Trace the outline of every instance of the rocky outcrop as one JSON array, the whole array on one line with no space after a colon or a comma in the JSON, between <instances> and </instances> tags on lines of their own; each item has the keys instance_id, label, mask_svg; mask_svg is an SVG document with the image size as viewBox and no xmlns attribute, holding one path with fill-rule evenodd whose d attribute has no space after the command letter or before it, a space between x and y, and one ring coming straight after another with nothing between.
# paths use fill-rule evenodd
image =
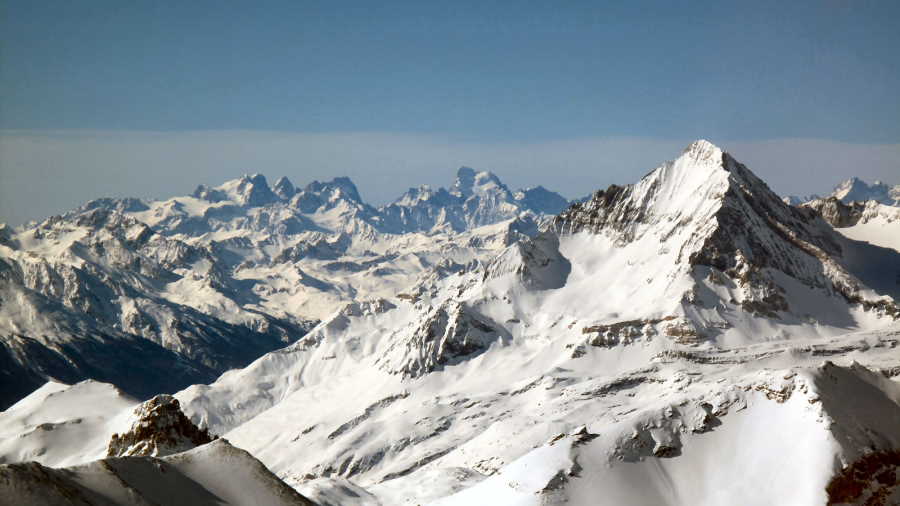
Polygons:
<instances>
[{"instance_id":1,"label":"rocky outcrop","mask_svg":"<svg viewBox=\"0 0 900 506\"><path fill-rule=\"evenodd\" d=\"M179 401L170 395L158 395L136 407L133 414L134 420L129 430L121 434L113 434L108 446L107 457L136 456L150 456L159 457L182 452L213 441L216 437L210 435L206 429L200 429L181 412Z\"/></svg>"},{"instance_id":2,"label":"rocky outcrop","mask_svg":"<svg viewBox=\"0 0 900 506\"><path fill-rule=\"evenodd\" d=\"M831 479L826 488L828 495L828 505L849 505L886 506L893 504L891 497L896 498L896 493L900 488L900 480L897 475L900 470L900 450L873 452L868 454L844 468Z\"/></svg>"},{"instance_id":3,"label":"rocky outcrop","mask_svg":"<svg viewBox=\"0 0 900 506\"><path fill-rule=\"evenodd\" d=\"M846 204L834 197L814 200L801 204L805 207L816 211L823 219L836 228L850 227L858 223L866 206L864 202L853 202Z\"/></svg>"}]
</instances>

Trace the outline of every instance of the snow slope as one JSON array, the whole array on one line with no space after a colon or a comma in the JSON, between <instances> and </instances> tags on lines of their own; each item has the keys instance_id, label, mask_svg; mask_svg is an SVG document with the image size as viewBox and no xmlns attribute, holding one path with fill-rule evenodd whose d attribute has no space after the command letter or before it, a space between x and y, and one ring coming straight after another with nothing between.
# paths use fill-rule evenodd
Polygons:
<instances>
[{"instance_id":1,"label":"snow slope","mask_svg":"<svg viewBox=\"0 0 900 506\"><path fill-rule=\"evenodd\" d=\"M84 463L105 457L136 456L164 456L185 451L209 442L213 439L208 432L199 429L185 417L176 399L168 395L159 395L143 403L124 394L113 385L87 380L73 385L49 382L5 411L0 413L0 463L35 462L51 467L61 467Z\"/></svg>"},{"instance_id":2,"label":"snow slope","mask_svg":"<svg viewBox=\"0 0 900 506\"><path fill-rule=\"evenodd\" d=\"M0 463L8 463L33 461L48 466L56 467L77 464L106 456L107 448L111 435L127 425L130 413L139 402L135 399L124 394L112 385L88 380L71 386L53 382L47 383L0 414Z\"/></svg>"},{"instance_id":3,"label":"snow slope","mask_svg":"<svg viewBox=\"0 0 900 506\"><path fill-rule=\"evenodd\" d=\"M731 384L716 392L708 386L686 385L684 400L677 394L667 399L671 404L637 417L593 423L556 437L505 466L495 474L472 487L433 503L439 505L486 503L501 504L629 504L633 505L822 504L834 499L827 490L837 468L835 461L850 463L861 457L864 450L896 448L900 441L900 407L896 404L900 387L856 364L843 369L828 362L817 368L764 372L746 378L749 394ZM900 498L900 487L892 487L893 499Z\"/></svg>"}]
</instances>

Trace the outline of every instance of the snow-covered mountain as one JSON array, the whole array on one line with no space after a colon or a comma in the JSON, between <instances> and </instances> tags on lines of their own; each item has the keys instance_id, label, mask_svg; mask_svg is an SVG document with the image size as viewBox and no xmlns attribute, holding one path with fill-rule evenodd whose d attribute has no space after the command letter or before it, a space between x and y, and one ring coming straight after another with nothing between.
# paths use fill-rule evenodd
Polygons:
<instances>
[{"instance_id":1,"label":"snow-covered mountain","mask_svg":"<svg viewBox=\"0 0 900 506\"><path fill-rule=\"evenodd\" d=\"M377 232L395 234L447 232L461 232L515 218L525 213L538 217L555 215L569 205L565 198L540 186L513 192L492 173L464 167L459 169L455 183L449 189L424 186L410 189L394 202L376 209L363 201L359 191L349 178L339 177L327 182L315 181L299 190L285 177L279 179L272 191L263 175L249 175L213 188L201 184L191 196L201 202L183 200L152 203L141 218L155 228L175 233L198 235L219 230L233 230L249 227L257 229L272 228L279 232L294 234L303 231L320 231L373 234Z\"/></svg>"},{"instance_id":2,"label":"snow-covered mountain","mask_svg":"<svg viewBox=\"0 0 900 506\"><path fill-rule=\"evenodd\" d=\"M816 194L811 194L806 196L790 195L782 198L783 202L789 205L798 206L811 201L816 200L822 198Z\"/></svg>"},{"instance_id":3,"label":"snow-covered mountain","mask_svg":"<svg viewBox=\"0 0 900 506\"><path fill-rule=\"evenodd\" d=\"M385 230L396 232L450 230L458 232L514 218L524 212L540 216L556 215L569 204L563 197L540 186L512 192L492 173L464 167L459 169L455 183L449 190L442 188L434 190L427 186L409 189L400 199L379 209Z\"/></svg>"},{"instance_id":4,"label":"snow-covered mountain","mask_svg":"<svg viewBox=\"0 0 900 506\"><path fill-rule=\"evenodd\" d=\"M788 206L745 167L713 145L701 140L632 186L609 188L559 214L537 237L511 245L492 260L449 277L426 279L398 297L347 304L294 344L208 385L196 385L176 395L196 422L237 442L310 497L332 494L348 478L388 504L427 502L485 482L459 496L461 503L557 503L605 494L611 504L625 503L632 484L651 477L656 488L641 500L656 504L696 504L688 492L654 503L669 491L655 461L669 458L682 475L675 488L688 490L700 463L725 459L736 447L722 447L717 433L737 446L744 426L760 432L748 445L775 459L780 440L768 438L760 419L790 420L791 432L811 438L785 474L791 477L754 503L767 504L792 490L797 502L825 499L827 481L869 449L895 449L898 432L880 416L897 410L894 386L861 368L820 368L822 356L864 359L867 365L891 375L900 364L895 344L900 253L841 237L813 210ZM874 382L873 401L851 443L835 445L826 419L849 424L838 401L821 410L813 399L866 390ZM742 492L727 488L704 503L717 504ZM742 470L730 466L709 480L734 479ZM824 378L833 371L841 378L836 391ZM792 403L785 402L793 391L804 392ZM679 460L692 447L696 458ZM581 467L592 479L578 481Z\"/></svg>"},{"instance_id":5,"label":"snow-covered mountain","mask_svg":"<svg viewBox=\"0 0 900 506\"><path fill-rule=\"evenodd\" d=\"M0 414L0 456L7 462L34 460L46 466L87 465L111 452L191 446L200 427L245 450L303 496L322 504L666 504L891 504L900 500L896 471L900 458L900 306L900 252L882 240L861 241L846 230L891 219L878 204L788 206L745 166L707 141L697 141L633 185L608 187L550 217L544 190L511 192L491 174L462 169L451 189L419 188L381 210L366 205L348 179L312 184L300 191L284 178L271 189L261 177L248 177L164 202L107 201L86 206L62 222L99 209L145 224L156 237L204 251L221 280L202 300L234 300L234 306L177 299L199 314L222 321L252 310L286 325L302 326L307 317L322 320L294 341L218 378L142 404L108 385L89 382L66 387L50 383ZM28 230L4 231L6 255L19 257L56 243L24 243ZM162 466L179 457L225 447L221 440L161 459ZM85 413L71 406L79 398L112 399ZM43 468L14 476L9 483L26 482ZM170 300L176 289L155 287L159 299ZM191 265L176 273L175 283L197 272ZM147 426L153 434L180 434L172 437L137 437ZM68 476L80 481L87 468L75 467Z\"/></svg>"},{"instance_id":6,"label":"snow-covered mountain","mask_svg":"<svg viewBox=\"0 0 900 506\"><path fill-rule=\"evenodd\" d=\"M870 184L856 177L851 177L836 185L831 193L823 197L815 194L804 196L791 195L783 198L784 203L797 206L817 200L826 200L832 197L847 205L857 202L863 203L873 201L879 204L896 207L900 206L900 184L892 186L879 181Z\"/></svg>"},{"instance_id":7,"label":"snow-covered mountain","mask_svg":"<svg viewBox=\"0 0 900 506\"><path fill-rule=\"evenodd\" d=\"M892 186L879 181L869 184L856 177L851 177L835 187L831 195L844 203L874 201L885 205L896 206L900 206L900 184Z\"/></svg>"},{"instance_id":8,"label":"snow-covered mountain","mask_svg":"<svg viewBox=\"0 0 900 506\"><path fill-rule=\"evenodd\" d=\"M253 305L254 293L245 291L213 245L194 245L159 234L129 215L100 207L79 210L12 233L4 228L0 248L0 362L5 373L0 392L0 406L5 407L51 378L71 383L88 377L114 383L136 397L148 397L159 392L170 392L194 382L209 381L226 370L245 365L258 356L296 340L311 324L303 319L269 315Z\"/></svg>"},{"instance_id":9,"label":"snow-covered mountain","mask_svg":"<svg viewBox=\"0 0 900 506\"><path fill-rule=\"evenodd\" d=\"M379 210L363 202L355 185L347 178L311 183L301 190L283 177L271 189L262 175L245 176L216 187L199 186L191 196L150 202L133 199L98 199L64 215L13 230L0 224L0 363L8 373L1 383L0 407L7 406L50 379L72 383L88 377L114 384L142 399L161 392L173 392L192 383L209 382L224 371L244 365L268 351L282 347L301 337L316 321L351 300L399 294L425 273L453 273L524 236L537 234L537 223L566 203L560 196L540 188L512 194L493 174L463 168L446 202L409 202L403 199ZM400 216L433 216L433 221L411 221Z\"/></svg>"},{"instance_id":10,"label":"snow-covered mountain","mask_svg":"<svg viewBox=\"0 0 900 506\"><path fill-rule=\"evenodd\" d=\"M814 195L803 198L790 197L784 200L789 204L813 209L817 212L840 233L846 237L879 246L900 250L900 185L890 186L877 181L870 185L857 178L853 177L838 185L830 196L824 198Z\"/></svg>"}]
</instances>

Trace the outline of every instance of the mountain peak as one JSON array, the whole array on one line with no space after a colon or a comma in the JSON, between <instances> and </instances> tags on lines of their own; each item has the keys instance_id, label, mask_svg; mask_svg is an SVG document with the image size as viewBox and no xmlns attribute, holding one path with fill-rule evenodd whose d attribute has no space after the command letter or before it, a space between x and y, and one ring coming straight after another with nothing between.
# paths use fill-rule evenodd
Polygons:
<instances>
[{"instance_id":1,"label":"mountain peak","mask_svg":"<svg viewBox=\"0 0 900 506\"><path fill-rule=\"evenodd\" d=\"M329 198L338 198L343 197L357 203L362 203L361 197L356 186L349 177L341 176L325 182L314 181L307 186L304 191L311 193L320 195L325 193L329 193Z\"/></svg>"},{"instance_id":2,"label":"mountain peak","mask_svg":"<svg viewBox=\"0 0 900 506\"><path fill-rule=\"evenodd\" d=\"M633 185L622 186L614 185L605 190L600 190L588 201L572 206L557 217L554 224L560 231L577 231L585 229L597 232L603 229L617 230L623 234L622 241L629 242L644 232L653 230L664 236L688 223L700 224L710 221L723 206L725 197L735 185L757 186L756 179L749 171L715 145L705 140L697 140L689 145L676 160L665 163L645 176Z\"/></svg>"},{"instance_id":3,"label":"mountain peak","mask_svg":"<svg viewBox=\"0 0 900 506\"><path fill-rule=\"evenodd\" d=\"M831 195L846 204L856 201L864 201L873 200L882 204L889 205L896 205L900 200L900 185L893 188L880 181L876 181L872 184L869 184L859 178L854 176L847 179L835 187Z\"/></svg>"},{"instance_id":4,"label":"mountain peak","mask_svg":"<svg viewBox=\"0 0 900 506\"><path fill-rule=\"evenodd\" d=\"M243 205L253 207L262 206L277 200L277 198L268 185L266 178L261 174L255 173L253 174L246 174L241 177L234 191L234 200Z\"/></svg>"},{"instance_id":5,"label":"mountain peak","mask_svg":"<svg viewBox=\"0 0 900 506\"><path fill-rule=\"evenodd\" d=\"M225 200L231 200L243 206L256 207L265 205L277 201L278 197L271 190L264 175L257 173L252 174L244 174L239 178L228 181L214 189L202 184L192 193L193 197L213 202L219 202Z\"/></svg>"},{"instance_id":6,"label":"mountain peak","mask_svg":"<svg viewBox=\"0 0 900 506\"><path fill-rule=\"evenodd\" d=\"M719 147L704 139L699 139L688 145L683 152L682 157L686 156L697 161L717 161L721 160L723 152Z\"/></svg>"},{"instance_id":7,"label":"mountain peak","mask_svg":"<svg viewBox=\"0 0 900 506\"><path fill-rule=\"evenodd\" d=\"M285 176L281 176L276 182L273 188L273 192L281 198L285 200L289 199L296 193L296 189L289 179Z\"/></svg>"},{"instance_id":8,"label":"mountain peak","mask_svg":"<svg viewBox=\"0 0 900 506\"><path fill-rule=\"evenodd\" d=\"M509 192L508 188L504 185L496 175L488 171L481 170L477 170L464 166L458 169L457 173L457 177L451 192L453 194L463 198L467 198L473 195L480 195L497 191L504 192Z\"/></svg>"},{"instance_id":9,"label":"mountain peak","mask_svg":"<svg viewBox=\"0 0 900 506\"><path fill-rule=\"evenodd\" d=\"M242 181L251 182L249 183L264 185L268 187L267 181L264 175L260 173L253 173L251 174L244 174L241 178Z\"/></svg>"}]
</instances>

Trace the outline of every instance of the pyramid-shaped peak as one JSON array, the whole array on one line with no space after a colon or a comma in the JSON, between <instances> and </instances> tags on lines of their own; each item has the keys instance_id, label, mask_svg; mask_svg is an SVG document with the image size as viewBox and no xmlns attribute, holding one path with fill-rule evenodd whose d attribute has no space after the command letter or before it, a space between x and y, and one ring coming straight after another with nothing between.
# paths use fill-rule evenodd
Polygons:
<instances>
[{"instance_id":1,"label":"pyramid-shaped peak","mask_svg":"<svg viewBox=\"0 0 900 506\"><path fill-rule=\"evenodd\" d=\"M708 161L716 163L720 162L723 154L723 150L709 141L704 139L699 139L688 145L683 152L682 157L688 157L697 161Z\"/></svg>"},{"instance_id":2,"label":"pyramid-shaped peak","mask_svg":"<svg viewBox=\"0 0 900 506\"><path fill-rule=\"evenodd\" d=\"M290 180L285 176L281 176L276 182L273 188L273 192L281 198L286 200L291 198L296 192L296 189Z\"/></svg>"},{"instance_id":3,"label":"pyramid-shaped peak","mask_svg":"<svg viewBox=\"0 0 900 506\"><path fill-rule=\"evenodd\" d=\"M634 184L623 186L614 185L595 193L589 201L571 207L556 220L557 229L563 231L575 231L587 229L597 232L606 229L624 231L629 236L639 233L638 226L645 225L661 233L683 223L710 223L716 213L724 206L731 206L725 202L739 195L733 189L743 187L750 189L759 197L768 201L775 199L780 206L784 205L778 197L771 193L767 186L746 168L718 147L706 140L698 140L688 145L677 159L663 164Z\"/></svg>"},{"instance_id":4,"label":"pyramid-shaped peak","mask_svg":"<svg viewBox=\"0 0 900 506\"><path fill-rule=\"evenodd\" d=\"M362 202L362 200L357 187L348 176L340 176L342 177L337 177L332 180L332 184L340 189L343 195L357 202Z\"/></svg>"},{"instance_id":5,"label":"pyramid-shaped peak","mask_svg":"<svg viewBox=\"0 0 900 506\"><path fill-rule=\"evenodd\" d=\"M287 176L282 176L275 182L275 186L284 185L288 185L293 186L292 182L291 182Z\"/></svg>"}]
</instances>

